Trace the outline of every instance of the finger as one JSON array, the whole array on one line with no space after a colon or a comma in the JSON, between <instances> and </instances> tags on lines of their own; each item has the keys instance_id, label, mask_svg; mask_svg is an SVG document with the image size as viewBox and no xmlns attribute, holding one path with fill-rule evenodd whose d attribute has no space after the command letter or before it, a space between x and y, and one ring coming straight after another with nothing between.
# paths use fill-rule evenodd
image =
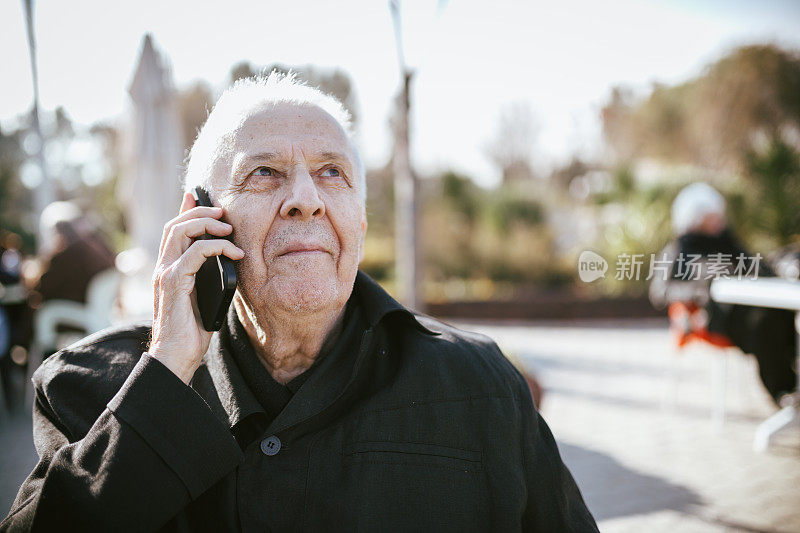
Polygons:
<instances>
[{"instance_id":1,"label":"finger","mask_svg":"<svg viewBox=\"0 0 800 533\"><path fill-rule=\"evenodd\" d=\"M188 192L184 192L182 197L182 201L179 210L179 215L190 209L195 206L195 201L193 195ZM162 231L162 236L159 247L159 257L163 256L162 255L165 243L165 238L169 232L166 226L171 224L173 220L169 220Z\"/></svg>"},{"instance_id":2,"label":"finger","mask_svg":"<svg viewBox=\"0 0 800 533\"><path fill-rule=\"evenodd\" d=\"M195 241L176 263L175 268L176 274L183 276L194 276L203 264L207 258L224 255L234 260L238 260L244 257L244 251L237 247L229 241L221 239L215 239L211 240L201 240Z\"/></svg>"},{"instance_id":3,"label":"finger","mask_svg":"<svg viewBox=\"0 0 800 533\"><path fill-rule=\"evenodd\" d=\"M175 225L194 218L206 217L218 219L222 216L223 212L222 207L193 207L186 211L184 211L177 216L166 223L162 232L162 236L159 248L159 257L163 255L165 244L169 236L172 229Z\"/></svg>"},{"instance_id":4,"label":"finger","mask_svg":"<svg viewBox=\"0 0 800 533\"><path fill-rule=\"evenodd\" d=\"M231 225L225 222L211 218L205 217L204 218L192 219L179 223L173 226L165 242L162 254L162 260L170 263L178 259L189 247L192 243L192 239L208 234L216 236L224 236L230 234L233 229Z\"/></svg>"},{"instance_id":5,"label":"finger","mask_svg":"<svg viewBox=\"0 0 800 533\"><path fill-rule=\"evenodd\" d=\"M196 206L196 202L193 195L188 192L184 192L184 193L179 213L182 213Z\"/></svg>"}]
</instances>

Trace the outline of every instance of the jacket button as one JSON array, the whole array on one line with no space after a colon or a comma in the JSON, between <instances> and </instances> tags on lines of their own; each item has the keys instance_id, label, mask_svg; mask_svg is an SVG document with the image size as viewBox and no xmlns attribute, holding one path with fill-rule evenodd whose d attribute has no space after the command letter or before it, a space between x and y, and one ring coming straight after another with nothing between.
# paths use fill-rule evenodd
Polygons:
<instances>
[{"instance_id":1,"label":"jacket button","mask_svg":"<svg viewBox=\"0 0 800 533\"><path fill-rule=\"evenodd\" d=\"M279 451L281 447L281 441L277 436L273 435L266 438L261 441L260 446L263 453L268 456L272 456L276 455Z\"/></svg>"},{"instance_id":2,"label":"jacket button","mask_svg":"<svg viewBox=\"0 0 800 533\"><path fill-rule=\"evenodd\" d=\"M381 348L379 353L380 353L381 356L386 356L387 354L387 350L385 348Z\"/></svg>"}]
</instances>

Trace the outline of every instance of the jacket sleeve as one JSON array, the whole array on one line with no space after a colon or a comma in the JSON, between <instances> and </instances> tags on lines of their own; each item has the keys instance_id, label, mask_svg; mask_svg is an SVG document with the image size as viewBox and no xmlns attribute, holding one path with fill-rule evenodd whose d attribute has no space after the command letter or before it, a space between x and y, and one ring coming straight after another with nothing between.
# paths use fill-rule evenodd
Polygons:
<instances>
[{"instance_id":1,"label":"jacket sleeve","mask_svg":"<svg viewBox=\"0 0 800 533\"><path fill-rule=\"evenodd\" d=\"M144 354L123 385L85 435L73 440L70 429L62 424L40 381L34 378L35 394L33 416L34 441L40 460L21 487L9 514L0 525L0 531L57 530L84 530L145 531L158 529L186 505L227 474L241 461L242 453L228 427L215 416L201 397L158 361Z\"/></svg>"},{"instance_id":2,"label":"jacket sleeve","mask_svg":"<svg viewBox=\"0 0 800 533\"><path fill-rule=\"evenodd\" d=\"M523 531L543 531L572 533L597 532L597 526L583 499L579 489L571 474L562 460L552 433L544 420L534 407L527 387L520 376L518 386L521 402L522 453L527 491L527 502L522 521Z\"/></svg>"}]
</instances>

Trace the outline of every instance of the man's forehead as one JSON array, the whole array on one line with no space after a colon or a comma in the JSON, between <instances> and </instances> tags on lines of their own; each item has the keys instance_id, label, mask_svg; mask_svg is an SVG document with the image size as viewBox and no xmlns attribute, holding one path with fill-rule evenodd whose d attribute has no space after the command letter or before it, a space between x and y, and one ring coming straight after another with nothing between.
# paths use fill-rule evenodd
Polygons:
<instances>
[{"instance_id":1,"label":"man's forehead","mask_svg":"<svg viewBox=\"0 0 800 533\"><path fill-rule=\"evenodd\" d=\"M346 171L355 174L358 163L356 153L341 125L329 114L317 106L279 103L256 108L248 112L238 124L218 141L214 166L214 179L230 180L238 173L247 171L248 166L270 162L289 164L299 156L312 162L321 159L327 159L343 165ZM331 153L339 156L332 158Z\"/></svg>"},{"instance_id":2,"label":"man's forehead","mask_svg":"<svg viewBox=\"0 0 800 533\"><path fill-rule=\"evenodd\" d=\"M281 149L282 145L300 143L317 151L349 151L347 136L339 123L330 115L319 107L311 105L299 105L288 103L279 103L256 109L249 112L238 127L233 131L231 137L237 152L244 148L257 146L260 151L273 144L276 150Z\"/></svg>"}]
</instances>

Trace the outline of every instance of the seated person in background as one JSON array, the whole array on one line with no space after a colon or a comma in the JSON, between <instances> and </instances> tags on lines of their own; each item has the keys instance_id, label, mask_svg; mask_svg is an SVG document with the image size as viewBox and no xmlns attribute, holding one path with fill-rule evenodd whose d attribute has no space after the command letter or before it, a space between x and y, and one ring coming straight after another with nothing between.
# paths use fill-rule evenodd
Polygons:
<instances>
[{"instance_id":1,"label":"seated person in background","mask_svg":"<svg viewBox=\"0 0 800 533\"><path fill-rule=\"evenodd\" d=\"M786 394L792 392L796 386L795 359L796 346L794 322L794 313L785 310L716 303L709 296L710 283L716 277L747 278L775 276L769 266L744 248L727 225L725 200L715 189L704 183L695 183L684 188L677 196L672 206L672 223L676 238L656 257L658 261L672 261L669 276L653 275L649 292L651 301L656 308L669 307L671 325L680 346L693 339L699 339L721 347L736 346L746 353L752 353L757 359L761 381L776 404Z\"/></svg>"},{"instance_id":2,"label":"seated person in background","mask_svg":"<svg viewBox=\"0 0 800 533\"><path fill-rule=\"evenodd\" d=\"M114 266L114 254L105 244L97 233L91 230L81 211L75 204L68 202L54 202L45 208L40 218L40 237L42 241L39 270L40 274L29 282L41 301L61 299L85 303L87 288L91 279L98 273Z\"/></svg>"}]
</instances>

